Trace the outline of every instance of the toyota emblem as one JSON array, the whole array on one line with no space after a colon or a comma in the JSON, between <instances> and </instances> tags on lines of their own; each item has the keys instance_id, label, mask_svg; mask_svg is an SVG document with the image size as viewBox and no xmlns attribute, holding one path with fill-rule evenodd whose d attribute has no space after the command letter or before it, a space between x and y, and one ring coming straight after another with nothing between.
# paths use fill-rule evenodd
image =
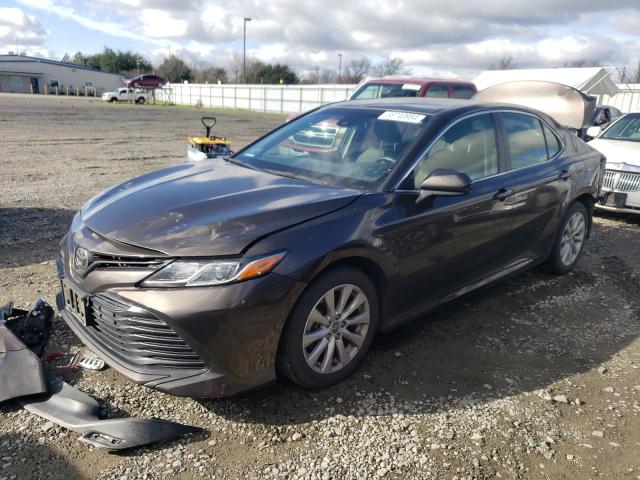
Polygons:
<instances>
[{"instance_id":1,"label":"toyota emblem","mask_svg":"<svg viewBox=\"0 0 640 480\"><path fill-rule=\"evenodd\" d=\"M74 260L74 266L76 270L80 272L84 272L89 266L91 254L88 250L82 247L77 247L75 251Z\"/></svg>"}]
</instances>

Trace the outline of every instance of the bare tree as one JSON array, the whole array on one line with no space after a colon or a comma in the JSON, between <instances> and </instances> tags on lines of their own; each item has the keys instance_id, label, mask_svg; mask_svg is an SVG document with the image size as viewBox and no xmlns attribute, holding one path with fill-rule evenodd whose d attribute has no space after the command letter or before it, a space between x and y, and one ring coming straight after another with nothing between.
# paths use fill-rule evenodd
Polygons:
<instances>
[{"instance_id":1,"label":"bare tree","mask_svg":"<svg viewBox=\"0 0 640 480\"><path fill-rule=\"evenodd\" d=\"M489 70L509 70L514 69L515 66L513 57L510 55L505 55L496 63L489 66Z\"/></svg>"},{"instance_id":2,"label":"bare tree","mask_svg":"<svg viewBox=\"0 0 640 480\"><path fill-rule=\"evenodd\" d=\"M628 66L616 67L618 75L618 83L624 84L633 83L640 83L640 59L635 67Z\"/></svg>"},{"instance_id":3,"label":"bare tree","mask_svg":"<svg viewBox=\"0 0 640 480\"><path fill-rule=\"evenodd\" d=\"M219 81L225 83L228 81L227 74L226 70L220 67L208 66L210 67L198 68L193 68L193 78L194 82L199 83L216 83Z\"/></svg>"},{"instance_id":4,"label":"bare tree","mask_svg":"<svg viewBox=\"0 0 640 480\"><path fill-rule=\"evenodd\" d=\"M602 65L599 59L593 59L584 58L570 61L564 63L564 67L573 68L577 68L596 67Z\"/></svg>"},{"instance_id":5,"label":"bare tree","mask_svg":"<svg viewBox=\"0 0 640 480\"><path fill-rule=\"evenodd\" d=\"M330 84L335 83L337 75L335 71L327 69L320 69L320 67L316 66L305 72L301 79L300 78L300 83L313 84Z\"/></svg>"},{"instance_id":6,"label":"bare tree","mask_svg":"<svg viewBox=\"0 0 640 480\"><path fill-rule=\"evenodd\" d=\"M353 59L346 65L340 79L341 83L358 83L371 71L371 60L366 56L359 59Z\"/></svg>"},{"instance_id":7,"label":"bare tree","mask_svg":"<svg viewBox=\"0 0 640 480\"><path fill-rule=\"evenodd\" d=\"M403 75L410 75L411 73L410 69L404 67L403 60L399 58L390 58L390 59L376 63L371 68L371 73L376 76Z\"/></svg>"}]
</instances>

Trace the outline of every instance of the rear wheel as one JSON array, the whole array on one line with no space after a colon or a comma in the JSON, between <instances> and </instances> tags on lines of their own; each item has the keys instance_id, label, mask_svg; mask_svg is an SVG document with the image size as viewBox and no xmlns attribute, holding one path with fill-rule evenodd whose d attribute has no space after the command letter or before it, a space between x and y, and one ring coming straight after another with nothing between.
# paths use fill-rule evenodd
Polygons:
<instances>
[{"instance_id":1,"label":"rear wheel","mask_svg":"<svg viewBox=\"0 0 640 480\"><path fill-rule=\"evenodd\" d=\"M139 104L143 104L145 103L145 99L142 97L139 98L137 103Z\"/></svg>"},{"instance_id":2,"label":"rear wheel","mask_svg":"<svg viewBox=\"0 0 640 480\"><path fill-rule=\"evenodd\" d=\"M328 272L316 280L303 294L292 313L284 333L279 362L281 372L296 383L307 388L321 388L337 383L352 373L365 355L372 341L378 321L378 302L376 290L370 279L361 271L351 268L342 268Z\"/></svg>"},{"instance_id":3,"label":"rear wheel","mask_svg":"<svg viewBox=\"0 0 640 480\"><path fill-rule=\"evenodd\" d=\"M588 231L588 222L589 220L586 208L582 202L576 202L569 207L565 214L559 228L554 246L549 259L549 263L552 271L558 274L564 274L572 270L577 262L582 252Z\"/></svg>"}]
</instances>

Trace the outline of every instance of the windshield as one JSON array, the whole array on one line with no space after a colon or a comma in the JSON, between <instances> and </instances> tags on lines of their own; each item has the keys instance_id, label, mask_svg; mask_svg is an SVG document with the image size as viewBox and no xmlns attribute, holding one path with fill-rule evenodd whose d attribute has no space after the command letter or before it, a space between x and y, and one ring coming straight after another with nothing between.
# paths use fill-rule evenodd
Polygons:
<instances>
[{"instance_id":1,"label":"windshield","mask_svg":"<svg viewBox=\"0 0 640 480\"><path fill-rule=\"evenodd\" d=\"M425 130L429 116L425 114L373 109L331 108L300 117L235 155L232 160L253 168L277 174L326 184L369 189L381 184L400 159L414 146Z\"/></svg>"},{"instance_id":2,"label":"windshield","mask_svg":"<svg viewBox=\"0 0 640 480\"><path fill-rule=\"evenodd\" d=\"M394 84L384 83L366 83L350 96L352 100L359 99L371 99L391 97L416 97L421 89L421 85L416 83L407 82Z\"/></svg>"},{"instance_id":3,"label":"windshield","mask_svg":"<svg viewBox=\"0 0 640 480\"><path fill-rule=\"evenodd\" d=\"M619 120L604 132L605 133L600 137L604 139L609 139L629 141L640 142L640 115L627 115Z\"/></svg>"}]
</instances>

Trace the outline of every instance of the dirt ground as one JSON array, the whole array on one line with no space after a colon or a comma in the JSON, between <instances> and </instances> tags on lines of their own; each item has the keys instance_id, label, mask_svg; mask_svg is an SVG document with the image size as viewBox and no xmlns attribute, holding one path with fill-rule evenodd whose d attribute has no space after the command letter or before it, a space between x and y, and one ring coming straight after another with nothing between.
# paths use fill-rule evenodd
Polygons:
<instances>
[{"instance_id":1,"label":"dirt ground","mask_svg":"<svg viewBox=\"0 0 640 480\"><path fill-rule=\"evenodd\" d=\"M375 339L371 352L352 378L328 390L307 392L284 381L238 398L201 401L171 397L134 384L112 371L71 373L62 367L67 359L52 363L58 374L98 399L107 418L125 415L171 419L204 427L204 433L123 454L110 454L77 442L77 435L26 412L12 401L0 406L0 480L31 478L318 478L431 478L640 479L640 218L598 213L586 251L573 273L559 278L538 269L477 292L403 328ZM26 307L40 295L53 304L58 287L53 258L76 210L101 189L146 171L185 161L185 135L200 132L200 110L177 107L110 105L92 99L0 94L0 301ZM236 148L283 122L282 116L227 111L217 112L219 131L234 139ZM69 354L84 348L59 318L47 350Z\"/></svg>"}]
</instances>

